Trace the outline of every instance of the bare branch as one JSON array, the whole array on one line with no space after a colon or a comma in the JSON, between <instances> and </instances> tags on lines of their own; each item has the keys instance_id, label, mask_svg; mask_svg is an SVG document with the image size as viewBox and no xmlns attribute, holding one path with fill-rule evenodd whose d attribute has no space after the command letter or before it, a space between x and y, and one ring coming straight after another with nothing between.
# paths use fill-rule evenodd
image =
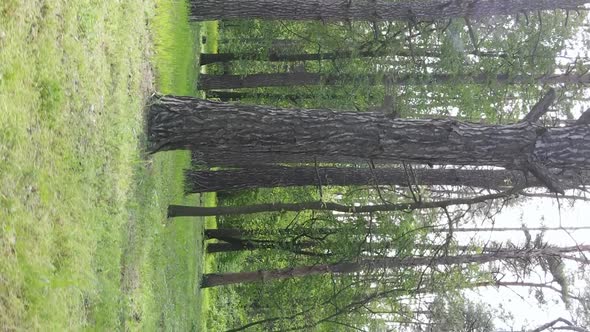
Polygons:
<instances>
[{"instance_id":1,"label":"bare branch","mask_svg":"<svg viewBox=\"0 0 590 332\"><path fill-rule=\"evenodd\" d=\"M550 172L548 168L536 161L532 161L528 163L528 170L541 182L551 191L564 195L565 193L561 186L558 179L553 176Z\"/></svg>"},{"instance_id":2,"label":"bare branch","mask_svg":"<svg viewBox=\"0 0 590 332\"><path fill-rule=\"evenodd\" d=\"M543 115L549 111L549 107L554 103L556 97L556 93L554 89L550 88L546 94L533 106L531 110L520 122L528 122L533 123L538 121Z\"/></svg>"},{"instance_id":3,"label":"bare branch","mask_svg":"<svg viewBox=\"0 0 590 332\"><path fill-rule=\"evenodd\" d=\"M575 125L586 125L590 124L590 108L583 112L582 114L576 121L574 124Z\"/></svg>"}]
</instances>

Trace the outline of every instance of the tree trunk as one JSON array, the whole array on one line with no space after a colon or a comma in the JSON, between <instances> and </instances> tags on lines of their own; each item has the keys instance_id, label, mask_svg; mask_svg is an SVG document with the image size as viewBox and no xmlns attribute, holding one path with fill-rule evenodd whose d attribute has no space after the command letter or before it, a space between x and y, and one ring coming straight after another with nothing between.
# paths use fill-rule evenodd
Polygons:
<instances>
[{"instance_id":1,"label":"tree trunk","mask_svg":"<svg viewBox=\"0 0 590 332\"><path fill-rule=\"evenodd\" d=\"M438 169L416 168L412 170L411 180L403 169L397 168L335 167L278 167L255 168L207 171L186 170L185 175L185 192L190 193L213 192L223 191L223 192L263 188L302 186L351 186L355 185L366 186L391 185L404 186L414 185L433 186L461 186L483 188L498 190L509 188L512 184L519 183L527 187L543 187L544 185L534 178L526 177L523 172L504 170L450 169ZM575 188L588 179L576 174L559 174L562 185L565 189Z\"/></svg>"},{"instance_id":2,"label":"tree trunk","mask_svg":"<svg viewBox=\"0 0 590 332\"><path fill-rule=\"evenodd\" d=\"M316 97L312 94L308 94L304 93L300 94L292 94L270 93L258 93L244 92L230 91L208 90L207 93L207 98L218 98L222 101L238 100L250 98L255 99L265 98L278 101L282 101L286 99L290 101L295 102L299 101L302 99Z\"/></svg>"},{"instance_id":3,"label":"tree trunk","mask_svg":"<svg viewBox=\"0 0 590 332\"><path fill-rule=\"evenodd\" d=\"M296 230L286 229L280 229L274 230L262 229L250 230L234 228L221 228L217 229L205 229L205 237L208 239L216 239L224 241L227 238L233 238L242 239L256 237L297 237L305 234L316 237L324 237L327 235L336 233L339 229L335 228L308 228ZM452 229L452 233L467 232L505 232L510 231L515 232L534 231L546 232L547 231L573 231L590 229L590 226L566 227L524 227L477 227L471 228L465 227ZM433 228L428 232L436 233L449 232L449 228ZM371 231L367 228L367 232Z\"/></svg>"},{"instance_id":4,"label":"tree trunk","mask_svg":"<svg viewBox=\"0 0 590 332\"><path fill-rule=\"evenodd\" d=\"M255 282L266 282L271 280L309 276L328 273L345 274L364 271L385 270L422 266L469 264L473 263L480 264L503 260L516 259L529 259L547 257L560 257L562 254L590 250L590 246L575 246L561 248L551 247L525 250L521 249L507 249L492 253L453 256L431 257L388 257L364 259L357 262L330 264L321 264L310 266L251 272L224 273L220 274L204 274L201 286L203 288L242 283Z\"/></svg>"},{"instance_id":5,"label":"tree trunk","mask_svg":"<svg viewBox=\"0 0 590 332\"><path fill-rule=\"evenodd\" d=\"M289 109L251 105L237 105L188 97L158 96L152 102L148 118L149 138L152 152L164 150L189 149L197 152L204 162L212 164L219 162L230 164L239 156L238 164L247 161L253 164L320 162L355 162L369 159L378 161L503 167L516 170L530 169L533 164L537 173L542 166L552 169L590 169L590 137L587 125L582 124L564 127L544 128L529 122L523 122L507 125L493 125L477 124L445 119L393 119L382 113L342 112L323 110Z\"/></svg>"},{"instance_id":6,"label":"tree trunk","mask_svg":"<svg viewBox=\"0 0 590 332\"><path fill-rule=\"evenodd\" d=\"M198 84L201 90L249 88L318 85L341 85L353 82L365 82L369 85L381 84L383 75L324 75L317 73L266 73L262 74L236 75L218 75L200 74ZM491 83L504 84L520 84L533 83L542 85L573 84L585 84L590 83L590 74L577 75L571 74L542 75L538 76L528 75L515 75L503 74L491 75L487 74L467 75L433 74L428 76L411 74L398 78L393 78L393 83L400 86L416 85L447 84L451 83L462 84L487 84Z\"/></svg>"},{"instance_id":7,"label":"tree trunk","mask_svg":"<svg viewBox=\"0 0 590 332\"><path fill-rule=\"evenodd\" d=\"M216 229L205 229L204 234L207 239L216 239L223 240L226 238L241 238L255 234L258 234L256 230L249 230L230 228L218 228Z\"/></svg>"},{"instance_id":8,"label":"tree trunk","mask_svg":"<svg viewBox=\"0 0 590 332\"><path fill-rule=\"evenodd\" d=\"M398 56L401 57L431 57L438 58L442 56L440 52L421 50L395 50L381 49L383 50L359 51L340 51L320 53L295 53L291 54L272 52L230 53L201 53L199 64L204 65L216 63L222 63L240 60L265 61L274 62L292 62L329 60L372 57ZM483 52L471 51L470 54L486 57L506 58L508 54L500 52Z\"/></svg>"},{"instance_id":9,"label":"tree trunk","mask_svg":"<svg viewBox=\"0 0 590 332\"><path fill-rule=\"evenodd\" d=\"M314 255L314 253L305 251L302 249L308 249L319 244L316 242L310 241L298 242L294 243L289 241L256 240L244 239L235 239L235 241L229 242L211 243L207 244L206 252L209 253L237 252L242 251L249 251L267 249L287 251L291 252L295 254Z\"/></svg>"},{"instance_id":10,"label":"tree trunk","mask_svg":"<svg viewBox=\"0 0 590 332\"><path fill-rule=\"evenodd\" d=\"M219 242L221 243L211 243L207 244L206 249L207 254L213 253L234 252L252 250L252 248L248 247L245 242L235 243Z\"/></svg>"},{"instance_id":11,"label":"tree trunk","mask_svg":"<svg viewBox=\"0 0 590 332\"><path fill-rule=\"evenodd\" d=\"M192 0L190 6L190 19L194 21L234 19L309 20L334 21L394 21L399 20L411 22L441 20L458 17L468 17L473 19L486 18L496 15L508 15L534 11L562 9L571 10L582 9L587 0L506 0L502 1L494 0L470 0L454 1L442 0L400 1L396 2L383 0L365 1L355 1L339 0L335 1L319 0L241 0L237 1L225 0Z\"/></svg>"},{"instance_id":12,"label":"tree trunk","mask_svg":"<svg viewBox=\"0 0 590 332\"><path fill-rule=\"evenodd\" d=\"M268 212L297 212L309 210L322 211L335 211L345 213L370 213L392 211L411 211L421 209L443 208L455 205L468 205L480 203L490 200L509 197L516 192L515 188L506 192L479 196L472 198L459 198L442 201L422 202L422 201L407 203L364 205L366 206L345 205L334 203L319 201L314 201L299 203L273 203L252 205L236 206L200 207L177 205L169 205L168 210L168 217L195 216L214 216L227 215L248 214Z\"/></svg>"},{"instance_id":13,"label":"tree trunk","mask_svg":"<svg viewBox=\"0 0 590 332\"><path fill-rule=\"evenodd\" d=\"M323 81L319 74L303 72L298 72L294 73L279 73L263 74L241 75L216 75L202 74L199 76L198 87L202 90L225 89L247 88L266 87L298 86L311 85L320 85Z\"/></svg>"}]
</instances>

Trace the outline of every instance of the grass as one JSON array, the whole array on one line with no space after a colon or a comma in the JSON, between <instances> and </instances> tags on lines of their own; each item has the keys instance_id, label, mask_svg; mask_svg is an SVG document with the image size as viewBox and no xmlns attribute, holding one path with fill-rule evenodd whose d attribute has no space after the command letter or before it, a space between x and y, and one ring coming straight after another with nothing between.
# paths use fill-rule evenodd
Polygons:
<instances>
[{"instance_id":1,"label":"grass","mask_svg":"<svg viewBox=\"0 0 590 332\"><path fill-rule=\"evenodd\" d=\"M157 89L165 93L194 94L197 71L194 65L198 28L187 25L185 3L158 0L156 4L139 0L68 1L4 0L0 4L0 325L2 330L202 330L198 282L203 262L201 247L203 222L179 219L172 222L165 219L165 208L169 202L197 204L199 197L182 197L182 171L190 161L187 153L171 152L149 156L145 154L144 104L154 87L151 60L155 61ZM203 197L208 202L215 198Z\"/></svg>"},{"instance_id":2,"label":"grass","mask_svg":"<svg viewBox=\"0 0 590 332\"><path fill-rule=\"evenodd\" d=\"M207 53L217 53L219 36L218 31L218 21L208 21L202 23L202 27L203 31L202 35L206 36L206 42L201 47L200 52ZM212 298L216 298L214 294L211 294L216 291L209 289L203 289L200 295L201 301L201 314L204 323L211 323L211 312L217 310L217 301L213 301ZM203 252L204 258L204 272L214 272L215 261L213 255L205 255ZM214 194L209 194L205 196L204 206L214 206L216 203L216 198ZM217 228L216 217L207 217L205 220L205 228ZM200 70L206 73L206 66ZM208 324L211 325L217 326L217 324ZM212 308L215 304L215 307L212 311ZM205 319L206 316L209 319ZM212 328L214 326L208 326Z\"/></svg>"}]
</instances>

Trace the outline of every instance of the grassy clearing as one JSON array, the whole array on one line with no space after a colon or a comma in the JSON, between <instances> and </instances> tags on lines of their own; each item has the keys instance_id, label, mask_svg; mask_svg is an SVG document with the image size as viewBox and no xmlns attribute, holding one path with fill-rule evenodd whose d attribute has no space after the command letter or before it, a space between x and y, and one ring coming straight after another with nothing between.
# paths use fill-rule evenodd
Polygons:
<instances>
[{"instance_id":1,"label":"grassy clearing","mask_svg":"<svg viewBox=\"0 0 590 332\"><path fill-rule=\"evenodd\" d=\"M146 22L153 9L141 1L55 1L9 0L0 2L0 162L0 325L6 330L75 330L90 326L101 328L120 327L125 320L120 287L120 266L124 237L123 227L128 219L128 195L131 189L134 169L143 163L138 143L143 134L142 109L146 92L150 89L151 77L148 60L150 42Z\"/></svg>"},{"instance_id":2,"label":"grassy clearing","mask_svg":"<svg viewBox=\"0 0 590 332\"><path fill-rule=\"evenodd\" d=\"M145 195L138 200L143 203L137 210L139 217L129 223L129 234L137 239L138 244L130 249L129 263L123 266L132 272L139 270L139 274L143 282L139 287L130 288L130 317L141 317L141 321L131 322L137 329L152 328L187 331L202 331L206 329L201 315L206 311L206 306L202 304L202 296L198 287L203 270L203 228L205 223L211 224L213 218L178 218L164 224L158 223L164 219L163 211L170 202L191 205L199 204L214 205L215 195L199 195L183 196L183 169L190 167L190 154L186 152L166 152L154 155L152 167L143 171L151 174L142 178L150 179L137 192ZM199 68L195 60L200 50L201 35L205 35L209 42L205 46L211 45L216 38L214 33L207 33L217 31L206 24L204 28L196 24L188 24L186 7L183 2L158 1L157 6L158 10L153 23L156 50L155 57L158 92L185 95L198 95L195 84L198 78ZM150 202L160 202L159 206L154 207ZM138 183L143 183L141 175ZM159 228L152 225L163 225Z\"/></svg>"},{"instance_id":3,"label":"grassy clearing","mask_svg":"<svg viewBox=\"0 0 590 332\"><path fill-rule=\"evenodd\" d=\"M143 108L147 95L153 90L150 58L156 59L158 89L164 93L194 94L195 28L186 24L186 8L183 3L160 1L156 12L154 3L137 0L71 1L4 0L0 4L0 323L3 330L96 330L152 329L200 330L198 284L201 263L202 224L184 220L167 223L164 209L170 201L183 202L181 169L189 164L188 154L170 152L150 157L145 155ZM185 203L195 204L199 197L188 197Z\"/></svg>"}]
</instances>

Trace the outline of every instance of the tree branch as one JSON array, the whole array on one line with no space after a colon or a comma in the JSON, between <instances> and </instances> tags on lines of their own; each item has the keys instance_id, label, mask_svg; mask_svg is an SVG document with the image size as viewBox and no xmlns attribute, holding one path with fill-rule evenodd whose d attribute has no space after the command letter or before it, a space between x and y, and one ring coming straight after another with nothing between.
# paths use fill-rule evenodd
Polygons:
<instances>
[{"instance_id":1,"label":"tree branch","mask_svg":"<svg viewBox=\"0 0 590 332\"><path fill-rule=\"evenodd\" d=\"M582 114L576 121L574 124L575 125L586 125L590 124L590 108L583 112Z\"/></svg>"},{"instance_id":2,"label":"tree branch","mask_svg":"<svg viewBox=\"0 0 590 332\"><path fill-rule=\"evenodd\" d=\"M551 191L564 195L565 193L560 184L558 179L553 176L550 172L549 169L537 161L532 159L528 164L528 170L542 183Z\"/></svg>"},{"instance_id":3,"label":"tree branch","mask_svg":"<svg viewBox=\"0 0 590 332\"><path fill-rule=\"evenodd\" d=\"M556 97L556 93L554 89L550 88L546 94L533 106L531 110L523 119L519 121L520 123L527 122L533 123L538 121L544 114L548 112L549 108L553 103Z\"/></svg>"},{"instance_id":4,"label":"tree branch","mask_svg":"<svg viewBox=\"0 0 590 332\"><path fill-rule=\"evenodd\" d=\"M549 328L551 328L554 330L568 330L582 332L588 332L588 330L580 327L574 326L575 325L571 322L563 318L560 317L552 321L542 325L535 329L529 332L540 332ZM561 322L567 325L568 326L556 327L552 326L560 322Z\"/></svg>"}]
</instances>

